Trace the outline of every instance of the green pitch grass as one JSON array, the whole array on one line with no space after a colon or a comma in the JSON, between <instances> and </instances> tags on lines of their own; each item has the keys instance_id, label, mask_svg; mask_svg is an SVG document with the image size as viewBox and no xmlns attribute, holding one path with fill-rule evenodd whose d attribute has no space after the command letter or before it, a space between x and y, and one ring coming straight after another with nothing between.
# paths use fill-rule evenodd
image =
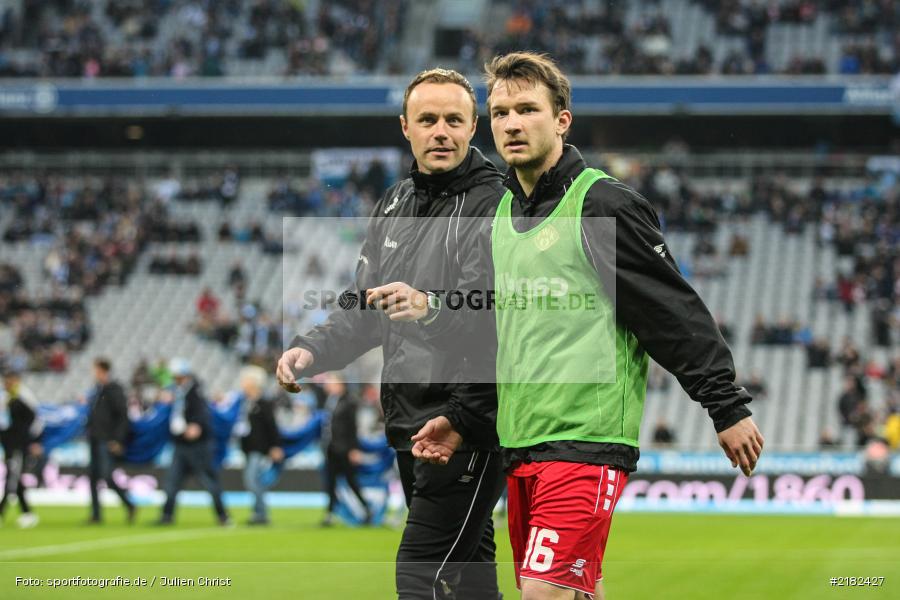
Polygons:
<instances>
[{"instance_id":1,"label":"green pitch grass","mask_svg":"<svg viewBox=\"0 0 900 600\"><path fill-rule=\"evenodd\" d=\"M123 526L121 508L107 509L107 525L95 527L81 525L87 509L38 507L42 521L36 529L17 530L9 513L0 533L0 598L151 598L394 599L392 562L400 533L388 528L357 529L341 526L326 529L318 528L318 510L274 510L272 527L254 528L240 525L247 512L235 510L236 528L214 528L211 510L181 509L175 527L159 528L151 525L159 510L145 507L134 526ZM615 518L604 567L608 600L652 600L674 598L682 600L900 598L900 519L619 514ZM49 579L75 576L147 578L146 588L49 588ZM508 600L517 599L505 526L500 524L497 532L502 590ZM882 587L831 587L830 577L885 577ZM162 577L190 579L194 587L162 587ZM230 585L200 587L203 578L231 578ZM16 585L16 577L41 579L42 587Z\"/></svg>"}]
</instances>

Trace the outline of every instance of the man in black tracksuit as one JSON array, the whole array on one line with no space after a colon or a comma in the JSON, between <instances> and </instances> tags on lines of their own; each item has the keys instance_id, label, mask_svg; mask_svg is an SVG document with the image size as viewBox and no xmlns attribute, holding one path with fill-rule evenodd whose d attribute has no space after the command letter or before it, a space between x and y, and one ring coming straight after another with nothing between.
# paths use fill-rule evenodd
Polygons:
<instances>
[{"instance_id":1,"label":"man in black tracksuit","mask_svg":"<svg viewBox=\"0 0 900 600\"><path fill-rule=\"evenodd\" d=\"M325 407L330 415L323 429L321 441L325 456L325 476L329 502L327 512L321 525L328 526L332 525L334 512L337 507L337 478L342 475L351 491L355 494L365 510L364 524L370 524L372 517L372 513L358 483L355 464L360 453L357 418L357 399L349 391L346 384L338 374L332 374L323 386L327 395Z\"/></svg>"},{"instance_id":2,"label":"man in black tracksuit","mask_svg":"<svg viewBox=\"0 0 900 600\"><path fill-rule=\"evenodd\" d=\"M96 387L91 398L86 428L90 449L89 475L91 492L91 516L88 523L99 524L102 520L98 489L99 481L104 481L108 487L118 495L126 509L128 522L133 522L136 510L126 491L121 488L112 477L113 461L123 455L129 431L129 423L127 415L127 399L121 384L111 378L111 363L106 358L99 358L94 361L94 375Z\"/></svg>"},{"instance_id":3,"label":"man in black tracksuit","mask_svg":"<svg viewBox=\"0 0 900 600\"><path fill-rule=\"evenodd\" d=\"M193 473L205 489L210 493L219 524L223 526L232 525L223 502L218 473L213 462L213 438L211 434L210 412L198 381L192 375L189 364L184 359L173 359L170 369L175 382L170 428L174 443L174 450L165 485L166 498L158 524L168 525L173 523L177 495L187 474Z\"/></svg>"},{"instance_id":4,"label":"man in black tracksuit","mask_svg":"<svg viewBox=\"0 0 900 600\"><path fill-rule=\"evenodd\" d=\"M298 378L341 368L379 344L384 354L381 395L388 441L395 449L409 514L397 557L396 584L400 600L446 598L497 600L498 594L491 513L503 489L502 465L496 450L496 388L489 383L463 398L460 384L485 366L473 359L467 333L484 324L466 317L465 311L440 311L420 290L487 290L481 258L476 254L478 237L488 237L490 220L502 193L502 176L469 142L475 130L476 104L471 85L455 72L437 69L420 74L407 89L401 125L416 158L409 177L390 188L375 206L357 268L356 290L378 290L359 302L366 307L334 311L326 323L297 338L278 364L278 380L286 389L296 391ZM415 461L411 438L429 419L443 414L463 439L459 450L445 467ZM413 310L430 314L411 318ZM491 372L477 378L489 382Z\"/></svg>"},{"instance_id":5,"label":"man in black tracksuit","mask_svg":"<svg viewBox=\"0 0 900 600\"><path fill-rule=\"evenodd\" d=\"M6 369L3 374L3 391L6 397L0 399L0 444L4 453L6 473L0 504L0 525L2 522L9 497L14 494L18 500L21 511L19 523L22 528L36 526L38 518L31 510L26 498L26 491L22 479L26 456L30 453L35 454L42 450L36 440L42 429L42 423L36 414L37 404L31 392L22 386L19 372L13 369Z\"/></svg>"}]
</instances>

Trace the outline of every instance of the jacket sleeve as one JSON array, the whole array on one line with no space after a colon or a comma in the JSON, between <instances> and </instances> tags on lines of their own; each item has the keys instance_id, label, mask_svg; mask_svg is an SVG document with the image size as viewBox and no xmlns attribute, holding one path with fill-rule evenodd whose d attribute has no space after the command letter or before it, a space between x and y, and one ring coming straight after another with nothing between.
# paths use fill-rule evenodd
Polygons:
<instances>
[{"instance_id":1,"label":"jacket sleeve","mask_svg":"<svg viewBox=\"0 0 900 600\"><path fill-rule=\"evenodd\" d=\"M496 328L496 315L493 304L494 277L490 235L490 231L478 239L479 257L482 262L485 289L490 299L485 309L471 312L471 322L477 325L469 332L467 347L466 365L460 374L460 379L452 391L443 414L463 439L471 443L494 446L498 444L496 424L498 402L496 380L497 337Z\"/></svg>"},{"instance_id":2,"label":"jacket sleeve","mask_svg":"<svg viewBox=\"0 0 900 600\"><path fill-rule=\"evenodd\" d=\"M496 384L492 382L477 382L467 381L456 386L453 391L442 415L449 420L454 430L462 436L464 441L474 444L494 446L498 444L496 425L498 399L497 395Z\"/></svg>"},{"instance_id":3,"label":"jacket sleeve","mask_svg":"<svg viewBox=\"0 0 900 600\"><path fill-rule=\"evenodd\" d=\"M269 448L270 449L283 446L283 441L275 419L274 404L271 402L266 402L264 408L264 416L267 433L267 437Z\"/></svg>"},{"instance_id":4,"label":"jacket sleeve","mask_svg":"<svg viewBox=\"0 0 900 600\"><path fill-rule=\"evenodd\" d=\"M426 325L421 325L424 337L431 344L441 348L449 349L464 343L468 347L483 328L492 324L493 320L486 309L489 301L489 271L491 267L490 242L492 215L463 217L459 219L456 252L449 258L454 281L447 281L444 287L447 293L441 298L443 306L433 321Z\"/></svg>"},{"instance_id":5,"label":"jacket sleeve","mask_svg":"<svg viewBox=\"0 0 900 600\"><path fill-rule=\"evenodd\" d=\"M641 345L657 363L673 374L690 397L708 411L718 433L752 414L745 405L752 400L749 392L735 384L735 369L731 352L704 302L681 274L663 238L657 216L650 203L636 192L618 183L599 182L591 189L585 200L584 216L614 216L616 220L582 218L583 247L608 293L613 297L618 321L635 334Z\"/></svg>"},{"instance_id":6,"label":"jacket sleeve","mask_svg":"<svg viewBox=\"0 0 900 600\"><path fill-rule=\"evenodd\" d=\"M360 444L357 423L357 404L354 398L347 397L345 400L347 404L345 417L346 421L345 425L347 433L348 451L356 449L360 449Z\"/></svg>"},{"instance_id":7,"label":"jacket sleeve","mask_svg":"<svg viewBox=\"0 0 900 600\"><path fill-rule=\"evenodd\" d=\"M377 311L359 309L366 298L358 296L367 289L380 285L379 269L380 241L378 230L378 215L385 197L394 192L392 187L376 206L367 226L367 232L356 267L355 286L345 291L356 296L356 304L345 309L337 305L326 322L293 339L290 346L304 348L313 353L314 361L312 366L298 376L307 377L323 372L341 369L357 358L381 344L381 331Z\"/></svg>"},{"instance_id":8,"label":"jacket sleeve","mask_svg":"<svg viewBox=\"0 0 900 600\"><path fill-rule=\"evenodd\" d=\"M199 386L195 384L188 393L185 402L185 419L188 424L193 423L199 425L205 434L210 428L210 419L209 408L203 395L199 390Z\"/></svg>"},{"instance_id":9,"label":"jacket sleeve","mask_svg":"<svg viewBox=\"0 0 900 600\"><path fill-rule=\"evenodd\" d=\"M28 410L27 420L30 422L28 434L30 439L36 441L40 439L45 425L38 412L38 403L35 395L27 388L20 389L20 397L24 407Z\"/></svg>"},{"instance_id":10,"label":"jacket sleeve","mask_svg":"<svg viewBox=\"0 0 900 600\"><path fill-rule=\"evenodd\" d=\"M110 439L124 445L127 439L130 426L127 414L127 399L123 387L117 383L108 387L109 400L109 404L112 415L112 429Z\"/></svg>"},{"instance_id":11,"label":"jacket sleeve","mask_svg":"<svg viewBox=\"0 0 900 600\"><path fill-rule=\"evenodd\" d=\"M472 303L467 303L457 310L450 310L445 306L431 325L423 326L428 341L438 347L453 348L454 344L466 355L465 365L442 413L450 422L453 427L467 442L483 445L497 445L496 420L497 413L496 358L497 346L495 314L493 304L494 277L491 250L491 228L495 207L487 216L469 218L465 241L460 248L461 259L459 280L454 287L464 294L472 294ZM499 198L503 192L502 187L491 192Z\"/></svg>"}]
</instances>

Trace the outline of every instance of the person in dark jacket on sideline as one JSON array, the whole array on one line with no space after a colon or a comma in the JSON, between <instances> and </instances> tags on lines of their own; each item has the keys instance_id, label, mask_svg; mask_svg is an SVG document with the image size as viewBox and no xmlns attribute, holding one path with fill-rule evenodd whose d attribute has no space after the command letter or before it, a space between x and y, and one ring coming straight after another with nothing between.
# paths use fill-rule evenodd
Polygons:
<instances>
[{"instance_id":1,"label":"person in dark jacket on sideline","mask_svg":"<svg viewBox=\"0 0 900 600\"><path fill-rule=\"evenodd\" d=\"M174 388L170 420L170 432L174 440L174 450L165 485L166 499L158 524L165 525L173 523L177 495L187 474L193 473L212 497L214 509L220 525L228 526L232 524L224 505L218 475L213 463L213 451L209 408L198 381L193 377L190 365L186 360L176 358L171 361L170 372L174 379Z\"/></svg>"},{"instance_id":2,"label":"person in dark jacket on sideline","mask_svg":"<svg viewBox=\"0 0 900 600\"><path fill-rule=\"evenodd\" d=\"M273 462L280 462L284 460L281 436L275 418L274 403L263 395L267 375L265 370L257 366L247 366L240 371L239 383L243 398L242 417L237 426L237 435L241 437L241 446L246 458L244 473L244 485L254 496L253 514L248 521L248 525L268 525L269 519L265 499L265 493L268 488L264 481L263 475Z\"/></svg>"},{"instance_id":3,"label":"person in dark jacket on sideline","mask_svg":"<svg viewBox=\"0 0 900 600\"><path fill-rule=\"evenodd\" d=\"M396 583L399 600L426 598L465 598L475 600L495 600L499 597L491 513L503 489L502 463L497 452L496 422L497 404L491 364L477 359L469 334L479 327L490 327L467 311L441 311L441 290L487 290L482 259L477 253L478 238L489 236L490 222L503 191L501 173L470 143L476 128L477 110L474 90L466 79L454 71L435 69L418 74L406 90L400 122L415 159L408 177L389 188L375 206L357 266L355 288L344 293L340 306L323 325L295 338L278 363L278 382L289 391L299 391L298 378L339 370L372 348L381 346L384 360L380 393L388 441L397 451L397 462L409 512L397 556ZM461 437L460 452L444 467L414 461L411 438L430 418L445 414ZM477 393L461 395L461 381L484 382Z\"/></svg>"},{"instance_id":4,"label":"person in dark jacket on sideline","mask_svg":"<svg viewBox=\"0 0 900 600\"><path fill-rule=\"evenodd\" d=\"M111 378L112 364L107 358L97 358L93 364L95 386L90 395L86 429L90 450L89 474L91 493L91 514L88 523L97 524L102 522L98 485L102 481L118 495L126 509L127 521L133 523L136 512L135 506L124 489L119 486L112 476L114 460L123 456L129 431L129 423L127 415L127 399L121 384Z\"/></svg>"},{"instance_id":5,"label":"person in dark jacket on sideline","mask_svg":"<svg viewBox=\"0 0 900 600\"><path fill-rule=\"evenodd\" d=\"M2 524L7 504L11 495L15 495L19 503L21 513L17 522L20 528L30 528L38 524L39 520L38 516L32 512L26 498L26 490L22 481L22 474L27 453L41 454L41 445L36 441L42 429L42 423L37 414L37 405L34 395L22 385L20 373L12 368L3 371L3 390L0 390L0 443L4 451L6 473L0 506L0 524Z\"/></svg>"},{"instance_id":6,"label":"person in dark jacket on sideline","mask_svg":"<svg viewBox=\"0 0 900 600\"><path fill-rule=\"evenodd\" d=\"M324 450L326 487L329 498L328 511L322 523L323 527L332 525L337 502L337 479L342 476L365 509L364 524L370 524L372 517L371 510L363 495L356 476L356 466L362 461L362 453L359 447L357 416L357 399L350 393L342 376L337 373L330 373L323 387L327 396L325 408L329 413L329 418L324 428L321 441Z\"/></svg>"}]
</instances>

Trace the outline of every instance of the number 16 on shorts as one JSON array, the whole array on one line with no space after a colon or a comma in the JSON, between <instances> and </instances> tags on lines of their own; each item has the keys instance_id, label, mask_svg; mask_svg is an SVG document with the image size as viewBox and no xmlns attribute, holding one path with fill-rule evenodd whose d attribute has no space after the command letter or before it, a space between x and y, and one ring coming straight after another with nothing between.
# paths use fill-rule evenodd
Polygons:
<instances>
[{"instance_id":1,"label":"number 16 on shorts","mask_svg":"<svg viewBox=\"0 0 900 600\"><path fill-rule=\"evenodd\" d=\"M601 565L615 505L627 481L627 474L610 466L549 461L524 463L515 467L507 476L509 529L518 583L523 579L534 579L592 594L598 581L602 578Z\"/></svg>"},{"instance_id":2,"label":"number 16 on shorts","mask_svg":"<svg viewBox=\"0 0 900 600\"><path fill-rule=\"evenodd\" d=\"M554 557L554 552L548 545L556 544L559 540L559 535L553 530L544 528L532 527L526 552L525 558L522 565L522 569L526 569L540 573L549 571L551 569Z\"/></svg>"}]
</instances>

